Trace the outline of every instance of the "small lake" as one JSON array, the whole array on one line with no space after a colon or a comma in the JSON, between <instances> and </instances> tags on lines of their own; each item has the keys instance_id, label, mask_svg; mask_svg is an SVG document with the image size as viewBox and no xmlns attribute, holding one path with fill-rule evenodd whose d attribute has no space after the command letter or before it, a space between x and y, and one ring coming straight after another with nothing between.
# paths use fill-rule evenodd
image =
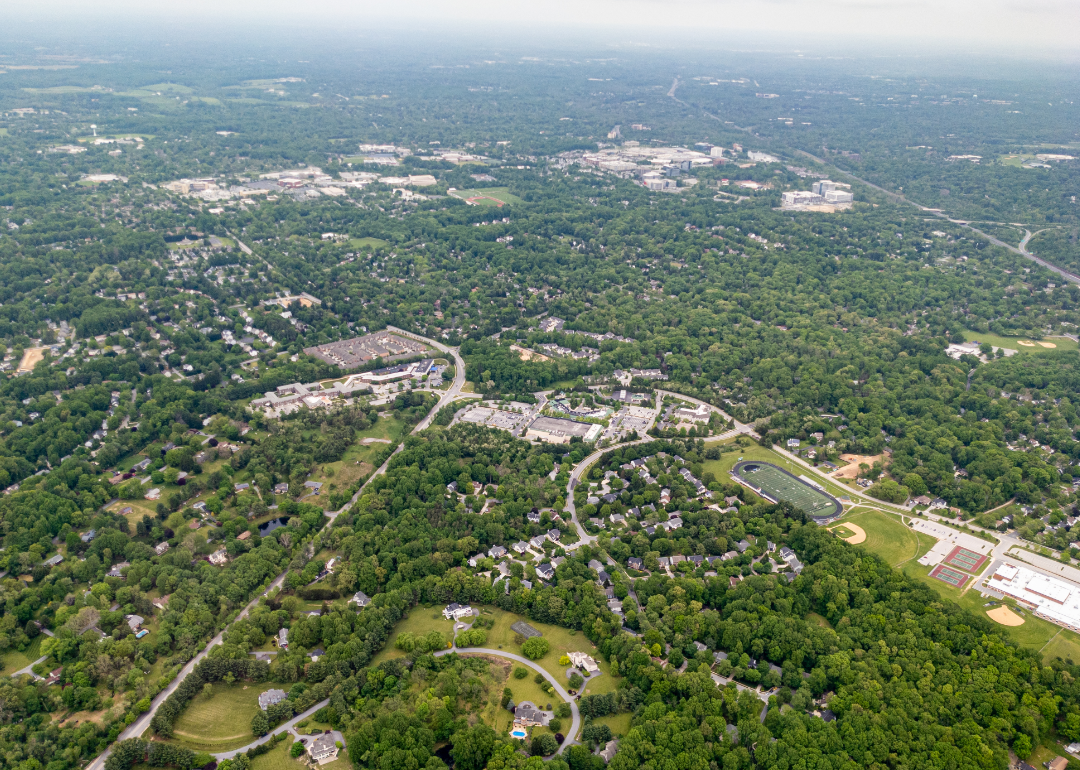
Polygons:
<instances>
[{"instance_id":1,"label":"small lake","mask_svg":"<svg viewBox=\"0 0 1080 770\"><path fill-rule=\"evenodd\" d=\"M258 532L260 536L264 536L277 529L278 528L286 526L287 522L287 517L280 517L263 523L258 526Z\"/></svg>"}]
</instances>

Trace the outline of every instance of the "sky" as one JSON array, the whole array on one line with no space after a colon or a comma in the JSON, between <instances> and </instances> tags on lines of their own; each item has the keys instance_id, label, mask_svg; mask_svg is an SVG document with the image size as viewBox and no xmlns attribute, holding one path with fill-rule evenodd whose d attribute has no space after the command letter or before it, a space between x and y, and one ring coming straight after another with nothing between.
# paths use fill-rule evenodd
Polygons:
<instances>
[{"instance_id":1,"label":"sky","mask_svg":"<svg viewBox=\"0 0 1080 770\"><path fill-rule=\"evenodd\" d=\"M1075 53L1080 31L1080 0L391 0L154 0L96 0L92 3L70 0L37 0L31 3L11 3L2 15L39 28L57 24L112 23L123 25L268 25L286 29L359 34L414 28L451 35L499 34L508 42L540 36L590 38L599 43L633 42L643 45L731 45L748 36L754 40L801 44L886 45L945 53L948 46L1038 54Z\"/></svg>"}]
</instances>

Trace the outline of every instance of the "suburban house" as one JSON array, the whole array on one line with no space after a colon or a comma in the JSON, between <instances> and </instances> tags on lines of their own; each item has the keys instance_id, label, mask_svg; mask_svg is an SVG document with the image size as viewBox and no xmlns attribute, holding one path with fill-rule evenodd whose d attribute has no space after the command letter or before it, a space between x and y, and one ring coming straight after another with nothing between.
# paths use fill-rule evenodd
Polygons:
<instances>
[{"instance_id":1,"label":"suburban house","mask_svg":"<svg viewBox=\"0 0 1080 770\"><path fill-rule=\"evenodd\" d=\"M319 764L321 764L335 760L338 754L338 749L333 734L328 732L317 737L308 744L307 751L311 760Z\"/></svg>"},{"instance_id":2,"label":"suburban house","mask_svg":"<svg viewBox=\"0 0 1080 770\"><path fill-rule=\"evenodd\" d=\"M519 541L512 546L514 551L520 554L524 553L528 550L529 544L524 541Z\"/></svg>"},{"instance_id":3,"label":"suburban house","mask_svg":"<svg viewBox=\"0 0 1080 770\"><path fill-rule=\"evenodd\" d=\"M288 628L282 627L279 632L278 635L274 637L274 641L279 648L284 650L288 650Z\"/></svg>"},{"instance_id":4,"label":"suburban house","mask_svg":"<svg viewBox=\"0 0 1080 770\"><path fill-rule=\"evenodd\" d=\"M258 698L258 702L261 709L265 711L271 706L284 701L287 697L287 693L280 689L270 689L260 694Z\"/></svg>"},{"instance_id":5,"label":"suburban house","mask_svg":"<svg viewBox=\"0 0 1080 770\"><path fill-rule=\"evenodd\" d=\"M519 724L526 727L544 725L543 714L537 706L528 701L523 701L516 706L514 711L515 717L515 724Z\"/></svg>"},{"instance_id":6,"label":"suburban house","mask_svg":"<svg viewBox=\"0 0 1080 770\"><path fill-rule=\"evenodd\" d=\"M633 569L638 570L643 570L643 559L636 557L630 557L628 560L628 566Z\"/></svg>"},{"instance_id":7,"label":"suburban house","mask_svg":"<svg viewBox=\"0 0 1080 770\"><path fill-rule=\"evenodd\" d=\"M452 603L444 607L443 614L446 619L458 621L462 618L472 616L472 608L468 605L463 605L456 603Z\"/></svg>"},{"instance_id":8,"label":"suburban house","mask_svg":"<svg viewBox=\"0 0 1080 770\"><path fill-rule=\"evenodd\" d=\"M353 596L349 603L354 603L361 609L367 606L371 600L363 591L357 591Z\"/></svg>"},{"instance_id":9,"label":"suburban house","mask_svg":"<svg viewBox=\"0 0 1080 770\"><path fill-rule=\"evenodd\" d=\"M213 553L208 557L210 564L217 566L221 566L228 562L228 556L225 548L221 548Z\"/></svg>"},{"instance_id":10,"label":"suburban house","mask_svg":"<svg viewBox=\"0 0 1080 770\"><path fill-rule=\"evenodd\" d=\"M568 652L567 654L574 666L590 675L600 672L598 666L592 657L582 652Z\"/></svg>"},{"instance_id":11,"label":"suburban house","mask_svg":"<svg viewBox=\"0 0 1080 770\"><path fill-rule=\"evenodd\" d=\"M162 542L155 546L154 550L156 555L161 555L168 551L170 547L169 542Z\"/></svg>"},{"instance_id":12,"label":"suburban house","mask_svg":"<svg viewBox=\"0 0 1080 770\"><path fill-rule=\"evenodd\" d=\"M549 580L554 577L555 571L554 567L550 563L546 563L535 567L536 574L545 580Z\"/></svg>"},{"instance_id":13,"label":"suburban house","mask_svg":"<svg viewBox=\"0 0 1080 770\"><path fill-rule=\"evenodd\" d=\"M137 633L144 620L143 616L136 615L126 615L125 619L130 629L133 633Z\"/></svg>"}]
</instances>

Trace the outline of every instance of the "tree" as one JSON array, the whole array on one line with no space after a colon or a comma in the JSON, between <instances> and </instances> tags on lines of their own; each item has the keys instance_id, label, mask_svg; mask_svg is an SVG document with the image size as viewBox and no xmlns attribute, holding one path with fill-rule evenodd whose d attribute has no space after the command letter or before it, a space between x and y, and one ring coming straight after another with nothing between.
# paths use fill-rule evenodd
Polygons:
<instances>
[{"instance_id":1,"label":"tree","mask_svg":"<svg viewBox=\"0 0 1080 770\"><path fill-rule=\"evenodd\" d=\"M452 746L450 753L454 760L454 767L463 770L483 770L494 750L495 742L495 731L490 727L481 722L472 727L460 730L454 733L450 739Z\"/></svg>"},{"instance_id":2,"label":"tree","mask_svg":"<svg viewBox=\"0 0 1080 770\"><path fill-rule=\"evenodd\" d=\"M531 660L537 660L544 657L550 649L550 643L542 637L531 637L525 641L522 647L522 654Z\"/></svg>"},{"instance_id":3,"label":"tree","mask_svg":"<svg viewBox=\"0 0 1080 770\"><path fill-rule=\"evenodd\" d=\"M519 666L514 669L513 675L515 679L525 679L528 675L528 671L525 667Z\"/></svg>"},{"instance_id":4,"label":"tree","mask_svg":"<svg viewBox=\"0 0 1080 770\"><path fill-rule=\"evenodd\" d=\"M299 741L295 741L292 745L290 749L290 756L295 759L300 757L304 752L305 748L303 743Z\"/></svg>"},{"instance_id":5,"label":"tree","mask_svg":"<svg viewBox=\"0 0 1080 770\"><path fill-rule=\"evenodd\" d=\"M251 727L253 734L258 737L266 735L270 727L268 719L265 713L261 709L252 717Z\"/></svg>"},{"instance_id":6,"label":"tree","mask_svg":"<svg viewBox=\"0 0 1080 770\"><path fill-rule=\"evenodd\" d=\"M531 740L530 753L534 756L549 756L555 753L558 749L558 743L553 735L549 733L536 736Z\"/></svg>"}]
</instances>

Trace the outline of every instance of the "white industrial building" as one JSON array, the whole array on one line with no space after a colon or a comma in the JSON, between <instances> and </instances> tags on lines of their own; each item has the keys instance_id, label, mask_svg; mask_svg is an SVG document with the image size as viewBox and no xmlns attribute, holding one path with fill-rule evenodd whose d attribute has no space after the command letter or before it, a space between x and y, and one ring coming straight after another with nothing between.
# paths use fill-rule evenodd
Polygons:
<instances>
[{"instance_id":1,"label":"white industrial building","mask_svg":"<svg viewBox=\"0 0 1080 770\"><path fill-rule=\"evenodd\" d=\"M1039 616L1075 631L1080 631L1080 587L1021 566L1003 563L986 583L987 588L1011 597L1031 609Z\"/></svg>"}]
</instances>

